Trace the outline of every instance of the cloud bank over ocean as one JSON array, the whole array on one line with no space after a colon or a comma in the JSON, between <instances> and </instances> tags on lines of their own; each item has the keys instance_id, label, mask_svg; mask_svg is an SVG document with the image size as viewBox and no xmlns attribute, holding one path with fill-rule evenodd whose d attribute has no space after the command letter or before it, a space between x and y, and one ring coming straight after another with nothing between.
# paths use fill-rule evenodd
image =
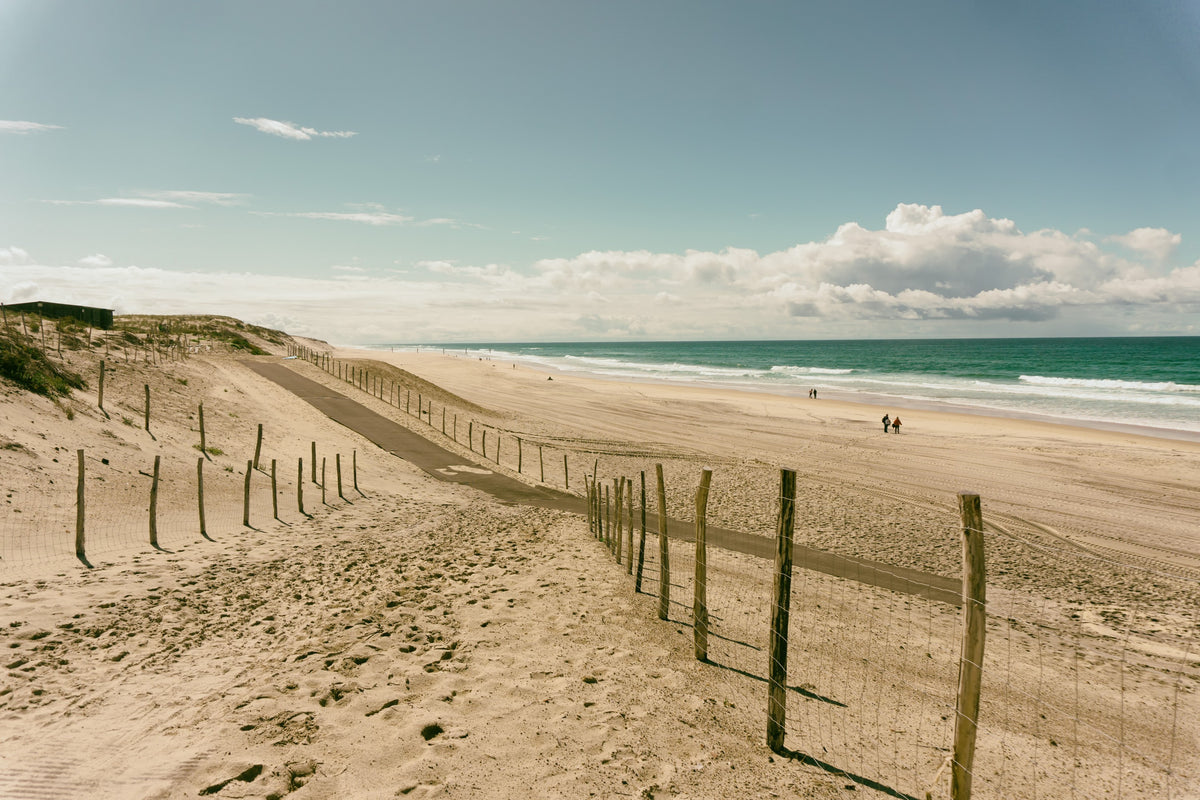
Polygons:
<instances>
[{"instance_id":1,"label":"cloud bank over ocean","mask_svg":"<svg viewBox=\"0 0 1200 800\"><path fill-rule=\"evenodd\" d=\"M853 221L842 224L827 238L764 254L748 249L662 253L646 251L593 251L521 265L419 261L409 265L330 264L326 276L300 277L228 271L178 271L156 266L122 265L103 253L82 254L74 265L45 264L18 246L0 249L0 292L5 303L38 298L106 305L126 313L228 313L256 322L343 342L511 340L819 338L913 336L1060 335L1059 324L1081 334L1200 333L1200 264L1170 266L1180 235L1148 227L1102 237L1089 231L1021 230L1013 220L988 217L981 209L949 215L938 205L898 204L877 229Z\"/></svg>"}]
</instances>

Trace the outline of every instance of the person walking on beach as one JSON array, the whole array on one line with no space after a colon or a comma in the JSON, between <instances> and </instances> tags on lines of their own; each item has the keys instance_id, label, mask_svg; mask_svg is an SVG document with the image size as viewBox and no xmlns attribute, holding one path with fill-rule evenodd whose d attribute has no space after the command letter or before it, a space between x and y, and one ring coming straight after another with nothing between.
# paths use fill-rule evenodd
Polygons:
<instances>
[{"instance_id":1,"label":"person walking on beach","mask_svg":"<svg viewBox=\"0 0 1200 800\"><path fill-rule=\"evenodd\" d=\"M886 435L890 424L890 419L889 415L885 413L882 419L883 429Z\"/></svg>"},{"instance_id":2,"label":"person walking on beach","mask_svg":"<svg viewBox=\"0 0 1200 800\"><path fill-rule=\"evenodd\" d=\"M892 425L893 433L898 434L901 425L901 421L898 415L892 421Z\"/></svg>"}]
</instances>

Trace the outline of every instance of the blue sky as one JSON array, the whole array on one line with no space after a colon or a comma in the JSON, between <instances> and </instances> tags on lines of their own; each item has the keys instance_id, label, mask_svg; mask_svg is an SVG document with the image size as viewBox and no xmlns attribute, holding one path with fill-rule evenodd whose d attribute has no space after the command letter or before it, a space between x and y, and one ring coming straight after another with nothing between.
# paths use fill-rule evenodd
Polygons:
<instances>
[{"instance_id":1,"label":"blue sky","mask_svg":"<svg viewBox=\"0 0 1200 800\"><path fill-rule=\"evenodd\" d=\"M113 306L120 312L223 313L341 342L1145 334L1200 333L1200 3L1037 3L385 2L173 2L0 0L0 300L59 299Z\"/></svg>"}]
</instances>

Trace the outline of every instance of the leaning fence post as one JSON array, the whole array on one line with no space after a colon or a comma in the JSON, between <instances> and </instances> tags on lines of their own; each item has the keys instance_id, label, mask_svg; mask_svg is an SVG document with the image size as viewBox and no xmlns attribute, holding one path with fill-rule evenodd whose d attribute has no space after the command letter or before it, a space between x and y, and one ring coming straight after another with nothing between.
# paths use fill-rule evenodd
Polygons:
<instances>
[{"instance_id":1,"label":"leaning fence post","mask_svg":"<svg viewBox=\"0 0 1200 800\"><path fill-rule=\"evenodd\" d=\"M321 462L321 481L320 485L321 491L321 501L322 505L327 505L326 498L327 497L326 490L326 457L322 457Z\"/></svg>"},{"instance_id":2,"label":"leaning fence post","mask_svg":"<svg viewBox=\"0 0 1200 800\"><path fill-rule=\"evenodd\" d=\"M665 488L662 465L656 463L657 491L659 518L659 526L658 530L659 544L660 576L658 616L663 620L668 620L670 597L669 547L667 541L667 520Z\"/></svg>"},{"instance_id":3,"label":"leaning fence post","mask_svg":"<svg viewBox=\"0 0 1200 800\"><path fill-rule=\"evenodd\" d=\"M623 528L622 509L624 496L625 480L623 476L614 480L614 490L613 497L615 502L616 522L613 540L610 547L613 551L618 565L622 563L623 550L622 546L623 538Z\"/></svg>"},{"instance_id":4,"label":"leaning fence post","mask_svg":"<svg viewBox=\"0 0 1200 800\"><path fill-rule=\"evenodd\" d=\"M352 481L354 490L360 494L362 493L357 484L357 467L356 450L352 450Z\"/></svg>"},{"instance_id":5,"label":"leaning fence post","mask_svg":"<svg viewBox=\"0 0 1200 800\"><path fill-rule=\"evenodd\" d=\"M522 473L523 454L522 441L520 437L516 437L518 452L517 464L518 470L518 474Z\"/></svg>"},{"instance_id":6,"label":"leaning fence post","mask_svg":"<svg viewBox=\"0 0 1200 800\"><path fill-rule=\"evenodd\" d=\"M305 515L303 503L303 458L299 456L298 461L297 495L298 510L301 515Z\"/></svg>"},{"instance_id":7,"label":"leaning fence post","mask_svg":"<svg viewBox=\"0 0 1200 800\"><path fill-rule=\"evenodd\" d=\"M314 484L317 482L317 460L316 441L311 441L311 477Z\"/></svg>"},{"instance_id":8,"label":"leaning fence post","mask_svg":"<svg viewBox=\"0 0 1200 800\"><path fill-rule=\"evenodd\" d=\"M144 426L146 431L150 433L150 388L148 384L144 384L145 397Z\"/></svg>"},{"instance_id":9,"label":"leaning fence post","mask_svg":"<svg viewBox=\"0 0 1200 800\"><path fill-rule=\"evenodd\" d=\"M160 455L156 455L154 461L149 510L149 539L151 546L158 548L157 525L157 505L160 470Z\"/></svg>"},{"instance_id":10,"label":"leaning fence post","mask_svg":"<svg viewBox=\"0 0 1200 800\"><path fill-rule=\"evenodd\" d=\"M539 444L538 446L539 464L539 472L540 476L539 481L544 484L545 480L543 452L543 445Z\"/></svg>"},{"instance_id":11,"label":"leaning fence post","mask_svg":"<svg viewBox=\"0 0 1200 800\"><path fill-rule=\"evenodd\" d=\"M693 607L694 653L697 660L707 661L708 627L708 612L706 596L706 566L707 560L706 537L706 514L711 476L711 469L703 469L695 501L696 510L695 523L695 570Z\"/></svg>"},{"instance_id":12,"label":"leaning fence post","mask_svg":"<svg viewBox=\"0 0 1200 800\"><path fill-rule=\"evenodd\" d=\"M251 476L253 469L253 464L252 460L248 460L244 482L244 500L243 523L245 527L250 527L249 515L250 511L250 494Z\"/></svg>"},{"instance_id":13,"label":"leaning fence post","mask_svg":"<svg viewBox=\"0 0 1200 800\"><path fill-rule=\"evenodd\" d=\"M263 428L262 424L260 422L257 427L257 436L253 462L253 468L258 470L261 451Z\"/></svg>"},{"instance_id":14,"label":"leaning fence post","mask_svg":"<svg viewBox=\"0 0 1200 800\"><path fill-rule=\"evenodd\" d=\"M782 753L784 749L785 735L787 672L787 652L789 632L796 480L796 471L781 469L780 509L778 518L771 626L769 637L767 745L773 752Z\"/></svg>"},{"instance_id":15,"label":"leaning fence post","mask_svg":"<svg viewBox=\"0 0 1200 800\"><path fill-rule=\"evenodd\" d=\"M197 483L198 505L200 535L207 537L205 518L204 501L203 470L204 456L197 458Z\"/></svg>"},{"instance_id":16,"label":"leaning fence post","mask_svg":"<svg viewBox=\"0 0 1200 800\"><path fill-rule=\"evenodd\" d=\"M203 405L201 402L198 407L200 440L200 449L203 457L207 457L205 430L204 420Z\"/></svg>"},{"instance_id":17,"label":"leaning fence post","mask_svg":"<svg viewBox=\"0 0 1200 800\"><path fill-rule=\"evenodd\" d=\"M563 456L564 474L564 489L569 490L569 480L568 461L568 457L565 452Z\"/></svg>"},{"instance_id":18,"label":"leaning fence post","mask_svg":"<svg viewBox=\"0 0 1200 800\"><path fill-rule=\"evenodd\" d=\"M78 461L77 498L76 533L75 548L78 559L85 560L85 458L83 448L77 451Z\"/></svg>"},{"instance_id":19,"label":"leaning fence post","mask_svg":"<svg viewBox=\"0 0 1200 800\"><path fill-rule=\"evenodd\" d=\"M338 494L339 498L345 500L343 492L341 463L340 460L340 452L335 455L335 461L337 484Z\"/></svg>"},{"instance_id":20,"label":"leaning fence post","mask_svg":"<svg viewBox=\"0 0 1200 800\"><path fill-rule=\"evenodd\" d=\"M951 797L955 800L970 800L973 762L979 711L986 624L986 580L981 503L978 493L960 492L958 496L963 536L963 631L960 662L957 710L955 720L953 760L951 767Z\"/></svg>"},{"instance_id":21,"label":"leaning fence post","mask_svg":"<svg viewBox=\"0 0 1200 800\"><path fill-rule=\"evenodd\" d=\"M276 459L271 459L271 482L273 519L279 520L278 511L277 478L276 465Z\"/></svg>"},{"instance_id":22,"label":"leaning fence post","mask_svg":"<svg viewBox=\"0 0 1200 800\"><path fill-rule=\"evenodd\" d=\"M626 493L627 517L628 525L628 555L626 561L626 570L627 574L632 575L634 562L634 528L633 505L633 483L631 478L625 479L627 488Z\"/></svg>"},{"instance_id":23,"label":"leaning fence post","mask_svg":"<svg viewBox=\"0 0 1200 800\"><path fill-rule=\"evenodd\" d=\"M640 533L635 584L635 592L641 591L646 535L646 493L645 470L640 472L641 493L640 498Z\"/></svg>"},{"instance_id":24,"label":"leaning fence post","mask_svg":"<svg viewBox=\"0 0 1200 800\"><path fill-rule=\"evenodd\" d=\"M99 365L100 369L99 373L98 396L98 408L103 411L104 390L105 368L105 360L101 359Z\"/></svg>"}]
</instances>

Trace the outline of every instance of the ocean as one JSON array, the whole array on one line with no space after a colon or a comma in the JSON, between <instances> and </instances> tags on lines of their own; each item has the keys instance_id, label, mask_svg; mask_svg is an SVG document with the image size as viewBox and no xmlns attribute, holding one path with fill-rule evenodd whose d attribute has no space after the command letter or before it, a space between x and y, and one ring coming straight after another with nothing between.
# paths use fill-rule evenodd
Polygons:
<instances>
[{"instance_id":1,"label":"ocean","mask_svg":"<svg viewBox=\"0 0 1200 800\"><path fill-rule=\"evenodd\" d=\"M1200 337L984 339L582 343L473 343L421 347L533 365L550 370L612 379L705 385L807 397L809 390L834 398L903 407L945 408L973 413L1021 417L1106 428L1136 426L1144 433L1186 439L1200 438ZM412 345L381 345L379 349L414 349Z\"/></svg>"}]
</instances>

